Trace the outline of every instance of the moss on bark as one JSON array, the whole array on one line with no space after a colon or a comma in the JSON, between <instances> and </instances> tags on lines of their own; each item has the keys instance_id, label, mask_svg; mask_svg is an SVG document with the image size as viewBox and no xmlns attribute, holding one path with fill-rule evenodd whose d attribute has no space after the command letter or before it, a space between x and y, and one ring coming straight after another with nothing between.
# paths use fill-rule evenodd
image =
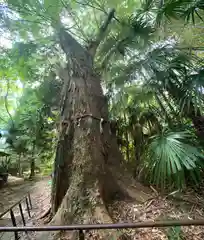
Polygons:
<instances>
[{"instance_id":1,"label":"moss on bark","mask_svg":"<svg viewBox=\"0 0 204 240\"><path fill-rule=\"evenodd\" d=\"M112 221L107 208L107 204L117 198L127 198L131 195L127 188L132 186L131 179L126 175L125 170L121 168L122 156L118 148L115 134L111 134L110 123L108 117L108 104L102 90L99 77L94 73L93 62L93 55L91 49L88 51L75 41L72 36L62 29L59 32L61 46L67 56L71 56L72 62L71 70L65 68L65 76L67 70L67 80L65 78L61 106L61 117L59 131L59 138L55 164L55 178L53 186L52 199L52 211L54 216L50 224L57 225L103 223L111 223ZM109 238L109 231L102 231L103 239L117 239L118 235L117 231L111 231L112 238ZM76 239L76 235L66 233L66 239ZM48 238L46 235L40 239ZM64 236L60 235L61 239Z\"/></svg>"},{"instance_id":2,"label":"moss on bark","mask_svg":"<svg viewBox=\"0 0 204 240\"><path fill-rule=\"evenodd\" d=\"M56 157L56 168L55 179L53 187L52 202L53 206L52 208L54 216L51 224L57 225L103 223L111 223L112 220L108 213L107 204L116 199L130 197L128 190L132 183L129 178L126 182L125 173L120 167L122 157L119 151L115 135L111 134L108 118L108 107L102 92L99 79L88 71L86 78L78 75L73 76L67 87L68 93L64 102L63 111L61 118L61 129ZM117 236L117 231L101 231L103 239L114 239L109 237ZM75 234L65 233L66 237L73 239L77 238ZM56 235L62 239L64 235Z\"/></svg>"}]
</instances>

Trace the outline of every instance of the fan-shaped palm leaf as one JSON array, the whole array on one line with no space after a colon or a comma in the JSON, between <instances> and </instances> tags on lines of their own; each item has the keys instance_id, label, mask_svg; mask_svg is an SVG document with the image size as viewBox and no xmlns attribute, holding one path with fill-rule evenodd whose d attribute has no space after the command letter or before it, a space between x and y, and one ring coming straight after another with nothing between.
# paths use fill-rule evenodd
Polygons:
<instances>
[{"instance_id":1,"label":"fan-shaped palm leaf","mask_svg":"<svg viewBox=\"0 0 204 240\"><path fill-rule=\"evenodd\" d=\"M182 18L186 20L188 23L191 19L194 24L196 16L203 20L202 13L203 15L204 5L204 1L202 0L167 0L169 1L165 1L165 2L158 11L157 21L159 24L164 16L168 19L175 18L177 19Z\"/></svg>"},{"instance_id":2,"label":"fan-shaped palm leaf","mask_svg":"<svg viewBox=\"0 0 204 240\"><path fill-rule=\"evenodd\" d=\"M197 148L186 143L186 141L189 137L188 133L182 132L164 132L163 134L154 136L148 148L148 167L151 173L151 177L153 182L159 186L164 187L168 184L174 181L174 185L176 182L178 187L185 184L185 170L193 171L197 169L201 161L200 159L204 157Z\"/></svg>"},{"instance_id":3,"label":"fan-shaped palm leaf","mask_svg":"<svg viewBox=\"0 0 204 240\"><path fill-rule=\"evenodd\" d=\"M140 11L133 15L129 16L129 18L120 19L118 20L120 24L116 26L113 26L111 33L108 35L101 45L99 52L100 58L101 60L102 58L102 67L106 66L109 61L113 56L117 56L117 58L122 55L123 56L127 55L126 54L127 50L133 49L133 50L137 49L141 49L142 47L146 46L155 30L150 20L142 16L143 11L141 9Z\"/></svg>"}]
</instances>

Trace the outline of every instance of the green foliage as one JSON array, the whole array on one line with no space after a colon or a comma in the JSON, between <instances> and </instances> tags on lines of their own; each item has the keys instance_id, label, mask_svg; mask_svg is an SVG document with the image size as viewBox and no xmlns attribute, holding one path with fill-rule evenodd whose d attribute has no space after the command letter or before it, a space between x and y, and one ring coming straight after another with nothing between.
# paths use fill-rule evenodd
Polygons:
<instances>
[{"instance_id":1,"label":"green foliage","mask_svg":"<svg viewBox=\"0 0 204 240\"><path fill-rule=\"evenodd\" d=\"M186 174L189 170L193 176L194 173L193 180L196 180L196 172L199 172L199 167L202 166L202 162L203 156L198 148L187 143L186 144L187 139L192 138L189 134L185 132L173 132L165 131L159 135L152 137L150 141L151 141L148 147L147 166L150 172L151 179L154 184L163 188L172 184L178 188L185 186Z\"/></svg>"},{"instance_id":2,"label":"green foliage","mask_svg":"<svg viewBox=\"0 0 204 240\"><path fill-rule=\"evenodd\" d=\"M49 101L43 102L44 99L42 97L38 98L39 94L38 92L42 92L42 88L30 89L29 88L24 90L24 93L19 102L19 106L13 117L14 127L12 124L9 128L10 135L7 137L7 141L12 149L15 154L19 155L19 158L16 158L16 161L21 168L26 165L24 163L25 154L28 162L31 156L35 156L36 164L40 164L51 159L54 151L53 144L53 138L55 137L55 133L53 131L53 123L54 113L50 118L50 108Z\"/></svg>"},{"instance_id":3,"label":"green foliage","mask_svg":"<svg viewBox=\"0 0 204 240\"><path fill-rule=\"evenodd\" d=\"M178 226L174 227L169 228L168 232L167 230L167 234L168 240L181 240L183 239L182 235L182 231L180 226Z\"/></svg>"},{"instance_id":4,"label":"green foliage","mask_svg":"<svg viewBox=\"0 0 204 240\"><path fill-rule=\"evenodd\" d=\"M202 115L204 103L203 88L203 61L182 48L186 43L184 34L181 40L177 39L178 33L175 29L172 21L177 21L182 25L186 20L195 31L194 24L203 19L203 0L169 0L165 1L147 0L124 0L119 3L115 0L109 1L102 1L94 0L88 1L46 0L42 1L38 0L29 1L23 0L6 0L0 9L2 29L10 33L12 44L11 49L3 49L0 59L0 76L3 81L0 86L3 91L8 94L5 106L5 97L0 98L1 122L2 126L9 122L7 127L10 131L9 142L12 149L20 156L24 154L28 156L33 155L45 165L45 169L50 169L50 164L55 147L55 123L59 111L60 93L63 81L59 80L59 73L65 59L59 46L59 27L63 27L83 45L87 46L94 39L100 28L102 21L107 14L109 8L115 8L116 12L105 37L102 41L96 54L94 67L104 76L108 99L109 99L110 118L118 120L117 134L122 151L128 155L140 157L150 170L153 182L163 187L172 183L178 187L184 185L186 171L191 173L193 179L200 170L200 152L195 146L199 141L195 138L193 143L185 141L190 137L180 130L195 121L197 115ZM23 92L14 87L18 80L24 84ZM14 97L15 103L10 100L11 92L19 93ZM170 131L162 132L163 127L167 127ZM132 156L131 163L136 160ZM179 127L180 132L176 132Z\"/></svg>"},{"instance_id":5,"label":"green foliage","mask_svg":"<svg viewBox=\"0 0 204 240\"><path fill-rule=\"evenodd\" d=\"M45 163L43 162L40 167L42 175L48 176L49 175L53 172L53 168L52 170L53 166L53 160L52 162L49 158L48 161Z\"/></svg>"},{"instance_id":6,"label":"green foliage","mask_svg":"<svg viewBox=\"0 0 204 240\"><path fill-rule=\"evenodd\" d=\"M204 1L202 0L179 0L171 1L173 0L169 0L164 2L166 3L162 5L159 11L159 16L157 17L161 17L161 15L163 15L168 19L175 18L180 19L178 18L183 18L188 22L191 20L194 24L195 22L195 16L197 16L202 19L201 11L204 10Z\"/></svg>"},{"instance_id":7,"label":"green foliage","mask_svg":"<svg viewBox=\"0 0 204 240\"><path fill-rule=\"evenodd\" d=\"M9 158L7 159L1 159L0 162L0 173L7 173L9 168L9 166L11 163L11 159Z\"/></svg>"}]
</instances>

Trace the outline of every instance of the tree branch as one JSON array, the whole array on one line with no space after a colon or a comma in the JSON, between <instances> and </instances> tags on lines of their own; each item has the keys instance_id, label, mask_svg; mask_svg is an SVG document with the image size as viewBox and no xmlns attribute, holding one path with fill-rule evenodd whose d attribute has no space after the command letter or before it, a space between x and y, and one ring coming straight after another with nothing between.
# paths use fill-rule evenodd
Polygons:
<instances>
[{"instance_id":1,"label":"tree branch","mask_svg":"<svg viewBox=\"0 0 204 240\"><path fill-rule=\"evenodd\" d=\"M107 17L107 18L100 28L97 37L96 35L96 39L92 41L91 42L88 47L88 50L91 55L94 56L98 47L103 39L105 35L105 33L111 21L114 17L115 11L115 9L111 9Z\"/></svg>"},{"instance_id":2,"label":"tree branch","mask_svg":"<svg viewBox=\"0 0 204 240\"><path fill-rule=\"evenodd\" d=\"M107 18L100 28L95 40L89 41L90 42L88 48L87 47L89 54L93 57L94 57L96 50L103 39L108 26L113 18L114 18L115 9L111 9L109 13L108 13L99 6L97 7L87 2L83 3L79 1L75 0L74 0L76 3L85 7L89 6L90 7L96 10L104 12L106 15L107 13ZM76 27L77 25L78 30L80 30L85 40L88 40L85 34L78 23L79 22L78 19L75 19L77 16L73 14L71 6L70 6L67 4L62 0L61 1L65 8L66 9L68 10L69 14L72 18L75 23Z\"/></svg>"},{"instance_id":3,"label":"tree branch","mask_svg":"<svg viewBox=\"0 0 204 240\"><path fill-rule=\"evenodd\" d=\"M1 117L0 116L0 120L4 122L5 123L7 123L7 121L6 121Z\"/></svg>"},{"instance_id":4,"label":"tree branch","mask_svg":"<svg viewBox=\"0 0 204 240\"><path fill-rule=\"evenodd\" d=\"M86 49L81 46L81 44L76 41L75 38L72 37L70 33L68 33L61 25L58 30L58 34L61 46L66 55L79 64L83 62L83 65L92 66L92 58L91 56Z\"/></svg>"},{"instance_id":5,"label":"tree branch","mask_svg":"<svg viewBox=\"0 0 204 240\"><path fill-rule=\"evenodd\" d=\"M72 7L67 3L66 3L62 0L61 1L64 7L68 12L69 16L71 17L74 22L74 24L77 28L79 32L80 32L84 39L83 39L80 37L83 41L87 41L87 37L84 31L80 25L79 22L80 22L79 19L72 9ZM79 37L78 35L77 37Z\"/></svg>"},{"instance_id":6,"label":"tree branch","mask_svg":"<svg viewBox=\"0 0 204 240\"><path fill-rule=\"evenodd\" d=\"M9 80L7 80L7 91L5 97L5 107L8 114L10 118L12 125L13 128L14 126L14 122L12 117L8 109L8 100L9 86Z\"/></svg>"},{"instance_id":7,"label":"tree branch","mask_svg":"<svg viewBox=\"0 0 204 240\"><path fill-rule=\"evenodd\" d=\"M87 6L95 9L99 11L105 12L103 11L105 10L101 8L103 7L99 6L101 5L95 6L91 4L90 3L89 1L83 2L79 2L81 1L74 0L76 3L85 7L87 7Z\"/></svg>"},{"instance_id":8,"label":"tree branch","mask_svg":"<svg viewBox=\"0 0 204 240\"><path fill-rule=\"evenodd\" d=\"M93 63L93 58L97 49L99 45L103 39L108 26L113 18L114 17L115 9L112 9L109 13L106 20L105 21L102 25L99 30L99 32L95 40L91 42L91 43L87 49L81 46L81 44L77 42L75 38L72 37L70 33L68 33L62 25L58 26L54 26L55 28L57 27L57 29L61 47L66 54L68 56L79 63L83 62L83 66L85 64L90 67Z\"/></svg>"},{"instance_id":9,"label":"tree branch","mask_svg":"<svg viewBox=\"0 0 204 240\"><path fill-rule=\"evenodd\" d=\"M204 47L197 47L191 46L193 47L190 46L188 47L178 47L178 49L183 50L187 50L200 51L204 51Z\"/></svg>"}]
</instances>

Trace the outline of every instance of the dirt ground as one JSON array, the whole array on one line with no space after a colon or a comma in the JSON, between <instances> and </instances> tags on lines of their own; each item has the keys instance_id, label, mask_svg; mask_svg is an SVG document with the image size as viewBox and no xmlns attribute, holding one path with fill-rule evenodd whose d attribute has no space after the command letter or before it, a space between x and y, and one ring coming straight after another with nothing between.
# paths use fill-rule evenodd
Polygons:
<instances>
[{"instance_id":1,"label":"dirt ground","mask_svg":"<svg viewBox=\"0 0 204 240\"><path fill-rule=\"evenodd\" d=\"M203 219L204 215L204 199L199 195L192 191L186 193L179 196L184 200L174 198L170 198L166 196L158 196L142 204L138 204L133 202L117 202L109 207L109 211L114 222L133 222L180 219ZM32 203L33 207L31 211L31 219L28 215L25 204L23 202L23 207L27 226L35 226L44 225L43 220L39 220L39 217L50 207L50 194L51 186L49 177L44 178L40 178L32 182L27 181L17 186L10 186L0 190L0 213L11 206L15 202L19 200L30 190ZM204 239L204 227L196 226L192 226L190 227L155 228L145 229L129 230L119 231L127 235L126 239L137 240L181 240L199 240ZM0 220L0 226L12 226L9 213ZM21 234L22 239L28 240L36 239L40 233L29 233L28 235L24 234ZM5 233L0 235L0 240L14 240L14 233ZM18 226L22 226L22 223L19 211L17 206L14 210ZM85 239L100 239L96 236L99 236L98 232L89 232Z\"/></svg>"},{"instance_id":2,"label":"dirt ground","mask_svg":"<svg viewBox=\"0 0 204 240\"><path fill-rule=\"evenodd\" d=\"M42 215L43 211L45 211L49 208L50 200L50 189L51 191L50 178L48 177L44 177L42 178L38 178L34 181L26 181L18 185L4 187L4 188L0 190L0 214L10 207L19 200L25 196L27 192L30 192L32 205L31 214L31 218L29 217L25 201L22 202L22 206L25 218L26 224L28 226L42 225L44 223L40 220L37 219ZM0 219L0 226L12 226L9 212ZM22 226L22 220L20 214L19 208L17 205L13 210L16 218L17 226ZM14 240L14 233L0 233L0 240ZM29 233L28 235L24 234L20 234L24 237L20 239L35 239L35 233Z\"/></svg>"}]
</instances>

